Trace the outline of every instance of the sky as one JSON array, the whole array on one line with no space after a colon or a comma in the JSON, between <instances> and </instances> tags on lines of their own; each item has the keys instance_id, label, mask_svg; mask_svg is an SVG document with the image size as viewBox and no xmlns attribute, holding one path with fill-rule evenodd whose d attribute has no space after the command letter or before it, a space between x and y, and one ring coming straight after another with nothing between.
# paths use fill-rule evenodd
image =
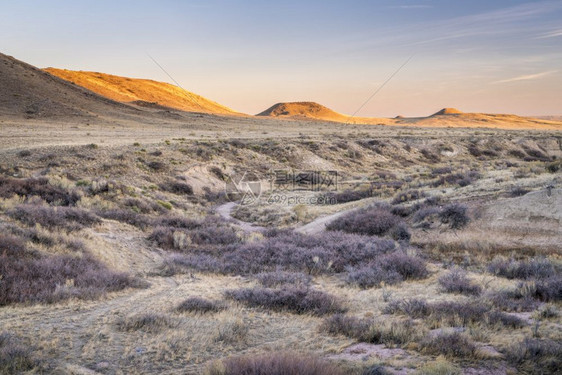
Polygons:
<instances>
[{"instance_id":1,"label":"sky","mask_svg":"<svg viewBox=\"0 0 562 375\"><path fill-rule=\"evenodd\" d=\"M365 117L426 116L444 107L454 107L466 112L511 113L522 115L562 115L562 1L472 0L330 0L316 1L190 0L130 1L114 0L54 1L0 0L0 51L41 68L50 67L100 72L174 83L151 59L150 54L183 88L242 112L256 114L278 102L295 101L314 101L346 114L354 113L410 57L409 61L356 115Z\"/></svg>"}]
</instances>

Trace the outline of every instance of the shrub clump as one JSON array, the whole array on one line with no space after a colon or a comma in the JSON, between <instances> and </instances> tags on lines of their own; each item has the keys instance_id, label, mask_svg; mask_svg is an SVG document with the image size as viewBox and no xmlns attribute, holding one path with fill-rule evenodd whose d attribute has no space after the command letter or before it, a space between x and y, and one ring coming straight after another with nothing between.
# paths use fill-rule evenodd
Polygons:
<instances>
[{"instance_id":1,"label":"shrub clump","mask_svg":"<svg viewBox=\"0 0 562 375\"><path fill-rule=\"evenodd\" d=\"M420 345L423 352L434 355L443 355L447 357L468 358L472 357L475 355L477 348L475 344L467 337L457 332L451 333L443 333L436 335L431 335L422 340Z\"/></svg>"},{"instance_id":2,"label":"shrub clump","mask_svg":"<svg viewBox=\"0 0 562 375\"><path fill-rule=\"evenodd\" d=\"M452 229L461 229L468 225L470 219L467 213L468 209L467 205L453 203L444 207L439 214L439 218L443 224L447 224Z\"/></svg>"},{"instance_id":3,"label":"shrub clump","mask_svg":"<svg viewBox=\"0 0 562 375\"><path fill-rule=\"evenodd\" d=\"M245 288L234 290L230 290L225 293L227 297L252 307L260 307L276 311L287 311L298 314L303 314L308 313L319 316L334 313L343 312L346 310L339 299L334 296L324 292L311 289L291 287L284 287L280 289L275 289L255 287L256 288Z\"/></svg>"},{"instance_id":4,"label":"shrub clump","mask_svg":"<svg viewBox=\"0 0 562 375\"><path fill-rule=\"evenodd\" d=\"M441 290L448 293L456 293L468 295L478 295L482 292L482 288L474 283L469 279L464 271L458 268L455 268L445 275L441 276L438 280Z\"/></svg>"},{"instance_id":5,"label":"shrub clump","mask_svg":"<svg viewBox=\"0 0 562 375\"><path fill-rule=\"evenodd\" d=\"M402 251L396 251L396 252L381 256L368 265L349 269L347 279L348 283L357 285L362 288L370 288L384 283L389 285L398 283L404 280L413 279L424 279L428 274L425 261L418 257L408 255Z\"/></svg>"},{"instance_id":6,"label":"shrub clump","mask_svg":"<svg viewBox=\"0 0 562 375\"><path fill-rule=\"evenodd\" d=\"M372 236L383 236L390 233L394 228L403 223L401 218L391 213L389 207L378 206L371 207L351 212L329 223L325 228L331 231L341 231L349 233L353 233Z\"/></svg>"},{"instance_id":7,"label":"shrub clump","mask_svg":"<svg viewBox=\"0 0 562 375\"><path fill-rule=\"evenodd\" d=\"M153 333L158 332L167 327L173 327L171 320L167 316L153 313L146 313L144 314L134 315L118 319L116 323L117 329L124 332L137 331L141 331Z\"/></svg>"},{"instance_id":8,"label":"shrub clump","mask_svg":"<svg viewBox=\"0 0 562 375\"><path fill-rule=\"evenodd\" d=\"M525 326L525 322L519 318L505 313L493 310L487 305L481 302L474 301L455 302L451 301L437 302L429 305L425 300L414 299L408 300L398 300L392 301L382 310L386 314L401 314L409 316L412 318L425 318L428 323L438 326L443 324L453 326L464 326L475 323L484 322L491 325L500 324L517 328Z\"/></svg>"},{"instance_id":9,"label":"shrub clump","mask_svg":"<svg viewBox=\"0 0 562 375\"><path fill-rule=\"evenodd\" d=\"M509 259L502 257L495 257L488 266L488 270L490 273L510 279L545 279L556 275L560 273L561 267L548 259L542 257L532 258L525 260L518 261L513 258Z\"/></svg>"},{"instance_id":10,"label":"shrub clump","mask_svg":"<svg viewBox=\"0 0 562 375\"><path fill-rule=\"evenodd\" d=\"M0 259L0 272L2 279L0 286L0 306L12 303L31 302L52 303L69 298L91 299L109 291L116 291L135 285L134 279L130 278L127 274L110 271L102 264L89 256L75 257L67 255L61 255L29 259L22 258L16 259L2 255Z\"/></svg>"},{"instance_id":11,"label":"shrub clump","mask_svg":"<svg viewBox=\"0 0 562 375\"><path fill-rule=\"evenodd\" d=\"M522 373L544 374L557 373L562 367L562 344L558 341L543 339L525 338L524 340L509 347L506 354L506 358L510 363L515 364Z\"/></svg>"},{"instance_id":12,"label":"shrub clump","mask_svg":"<svg viewBox=\"0 0 562 375\"><path fill-rule=\"evenodd\" d=\"M112 209L110 210L98 211L97 214L102 217L106 219L114 220L122 222L142 229L146 228L152 224L152 219L147 215L137 213L133 210L127 209Z\"/></svg>"},{"instance_id":13,"label":"shrub clump","mask_svg":"<svg viewBox=\"0 0 562 375\"><path fill-rule=\"evenodd\" d=\"M32 226L39 224L44 227L51 229L56 228L62 228L69 231L78 230L102 222L96 215L82 209L71 207L54 207L26 204L22 204L7 212L9 216L27 225Z\"/></svg>"},{"instance_id":14,"label":"shrub clump","mask_svg":"<svg viewBox=\"0 0 562 375\"><path fill-rule=\"evenodd\" d=\"M40 364L38 360L34 358L32 351L29 346L22 344L19 339L6 332L2 332L0 335L0 373L9 375L10 374L20 374L35 370L36 371L40 369Z\"/></svg>"},{"instance_id":15,"label":"shrub clump","mask_svg":"<svg viewBox=\"0 0 562 375\"><path fill-rule=\"evenodd\" d=\"M80 195L75 191L69 191L57 186L51 185L46 178L35 178L21 179L2 177L0 175L0 198L9 198L15 195L23 196L27 199L34 196L39 197L44 200L49 204L67 206L73 206L81 199Z\"/></svg>"},{"instance_id":16,"label":"shrub clump","mask_svg":"<svg viewBox=\"0 0 562 375\"><path fill-rule=\"evenodd\" d=\"M199 297L190 297L182 302L174 309L178 312L187 312L202 313L214 313L222 311L228 307L225 304L217 301L213 301Z\"/></svg>"},{"instance_id":17,"label":"shrub clump","mask_svg":"<svg viewBox=\"0 0 562 375\"><path fill-rule=\"evenodd\" d=\"M227 358L220 363L216 363L207 370L208 375L279 375L292 374L321 375L331 374L332 375L343 375L347 373L335 365L325 360L313 355L304 355L300 353L282 352L273 352L264 354L249 356Z\"/></svg>"},{"instance_id":18,"label":"shrub clump","mask_svg":"<svg viewBox=\"0 0 562 375\"><path fill-rule=\"evenodd\" d=\"M420 199L426 196L426 195L423 191L417 190L407 190L409 191L399 193L393 198L392 203L392 204L396 205L397 204L406 202Z\"/></svg>"},{"instance_id":19,"label":"shrub clump","mask_svg":"<svg viewBox=\"0 0 562 375\"><path fill-rule=\"evenodd\" d=\"M411 320L397 321L387 322L389 321L377 322L368 318L361 319L359 318L342 314L335 314L326 318L320 327L320 330L333 335L343 335L357 340L363 342L375 344L400 345L408 343L420 338L419 330Z\"/></svg>"},{"instance_id":20,"label":"shrub clump","mask_svg":"<svg viewBox=\"0 0 562 375\"><path fill-rule=\"evenodd\" d=\"M312 277L301 272L291 272L276 270L278 271L267 272L263 272L256 275L256 278L262 286L270 288L284 285L305 286L309 286Z\"/></svg>"},{"instance_id":21,"label":"shrub clump","mask_svg":"<svg viewBox=\"0 0 562 375\"><path fill-rule=\"evenodd\" d=\"M164 191L165 191L178 195L193 195L193 190L192 186L186 183L179 181L171 181L171 182L160 184L159 187Z\"/></svg>"}]
</instances>

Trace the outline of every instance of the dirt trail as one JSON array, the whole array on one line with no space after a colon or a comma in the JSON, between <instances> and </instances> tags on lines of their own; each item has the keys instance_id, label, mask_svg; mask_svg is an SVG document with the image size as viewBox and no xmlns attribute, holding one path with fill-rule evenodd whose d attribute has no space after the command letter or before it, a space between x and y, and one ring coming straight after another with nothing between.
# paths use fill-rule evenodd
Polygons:
<instances>
[{"instance_id":1,"label":"dirt trail","mask_svg":"<svg viewBox=\"0 0 562 375\"><path fill-rule=\"evenodd\" d=\"M366 205L361 205L353 207L328 215L319 217L307 224L298 227L294 229L296 232L306 234L315 234L323 232L328 224L347 213L364 207ZM265 229L264 227L258 226L252 223L242 221L231 216L232 211L238 204L234 202L230 202L218 206L215 210L220 216L227 220L232 220L246 232L250 233L251 232L261 231ZM367 205L372 203L372 200L369 200Z\"/></svg>"},{"instance_id":2,"label":"dirt trail","mask_svg":"<svg viewBox=\"0 0 562 375\"><path fill-rule=\"evenodd\" d=\"M233 217L232 216L232 211L238 204L235 202L228 202L217 207L215 210L220 216L226 220L232 221L237 225L243 230L248 233L255 232L260 232L266 229L265 227L259 226L249 222L242 221Z\"/></svg>"}]
</instances>

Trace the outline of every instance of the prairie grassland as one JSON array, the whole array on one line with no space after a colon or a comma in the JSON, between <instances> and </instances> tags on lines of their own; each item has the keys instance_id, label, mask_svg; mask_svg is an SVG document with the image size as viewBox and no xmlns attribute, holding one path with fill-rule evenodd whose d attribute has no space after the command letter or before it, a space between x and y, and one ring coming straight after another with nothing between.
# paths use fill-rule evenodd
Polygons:
<instances>
[{"instance_id":1,"label":"prairie grassland","mask_svg":"<svg viewBox=\"0 0 562 375\"><path fill-rule=\"evenodd\" d=\"M236 374L257 363L264 368L287 370L287 358L299 358L297 371L309 373L421 373L547 373L560 368L562 203L559 132L394 128L280 121L195 117L186 125L153 126L64 124L2 121L0 144L0 372L91 373ZM270 201L279 191L265 189L258 202L219 215L217 209L229 200L223 191L228 176L246 170L265 177L273 170L338 171L338 191L284 191L285 201ZM326 197L331 204L308 204Z\"/></svg>"}]
</instances>

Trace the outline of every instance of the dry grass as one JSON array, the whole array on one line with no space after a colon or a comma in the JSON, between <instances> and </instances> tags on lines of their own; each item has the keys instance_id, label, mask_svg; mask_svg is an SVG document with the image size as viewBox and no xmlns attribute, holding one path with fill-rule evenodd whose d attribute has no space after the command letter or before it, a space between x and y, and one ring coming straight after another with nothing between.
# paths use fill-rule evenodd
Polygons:
<instances>
[{"instance_id":1,"label":"dry grass","mask_svg":"<svg viewBox=\"0 0 562 375\"><path fill-rule=\"evenodd\" d=\"M272 364L266 353L313 352L325 372L323 356L339 354L355 341L408 349L407 357L379 360L372 356L366 361L388 369L419 368L420 373L458 373L460 368L476 366L478 353L442 349L489 345L506 354L509 346L533 335L534 325L520 323L526 316L505 315L504 306L521 300L522 292L530 293L529 315L540 317L537 340L547 342L561 340L558 330L560 302L551 296L559 284L537 284L539 289L518 288L517 281L487 272L487 262L500 254L526 265L530 256L549 255L556 259L556 232L546 223L540 231L515 221L496 228L487 208L510 193L510 179L521 170L527 175L516 183L532 192L514 199L531 199L544 183L555 178L541 161L512 160L509 151L525 141L547 145L549 135L492 131L370 128L351 125L344 130L330 124L287 122L262 123L254 119L242 122L187 115L190 123L181 129L172 124L142 127L127 120L117 129L79 124L32 123L26 128L3 122L1 131L10 131L14 142L1 150L1 174L22 176L17 184L11 176L0 199L0 229L24 242L22 247L12 243L1 252L10 257L15 251L30 261L58 256L72 257L74 263L97 261L112 274L127 271L151 284L145 289L107 287L92 300L76 298L75 289L98 284L86 279L82 267L72 276L52 267L64 299L31 305L9 303L0 310L3 329L21 337L20 343L31 343L34 352L8 353L6 358L22 358L22 362L43 358L63 373L86 369L104 373L200 373L212 363L220 363L217 371L223 371L230 358L239 365L256 364L265 369ZM389 214L410 228L412 239L409 250L397 252L395 240L330 232L306 237L276 231L250 235L232 223L218 222L212 211L225 177L242 164L255 172L280 169L338 169L349 191L339 197L349 203L294 209L294 205L264 205L241 215L273 226L298 225L299 214L306 221L345 209L391 199L399 193L418 190L437 198L396 204ZM466 228L451 230L438 218L443 206L454 200L467 205L471 222ZM381 268L386 276L368 280L363 290L347 283L351 265L355 270ZM465 325L464 341L429 340L428 332L434 328ZM432 185L438 178L477 169L482 177L465 186L452 179L436 189ZM56 219L39 227L14 212L28 207L32 218L38 207ZM414 296L423 301L403 309L406 316L381 314L388 301L410 301ZM440 282L453 262L466 267L466 277ZM490 137L505 138L499 148L482 141L474 158L468 149L472 138L484 141ZM433 206L438 210L419 221L433 224L413 229L415 213ZM249 304L223 300L227 290L243 291ZM475 284L484 290L478 302L467 298ZM231 140L229 132L242 129L249 139ZM524 370L533 359L525 351L518 366ZM491 292L520 290L495 301ZM48 182L32 182L37 171L43 173ZM34 189L16 187L24 178ZM355 374L368 363L352 363ZM305 192L296 195L309 198L323 193ZM401 282L393 285L391 275L400 275ZM432 359L441 352L449 359ZM552 352L540 354L551 362ZM297 284L296 292L282 293ZM452 223L455 215L446 217L446 224ZM310 361L298 361L299 366L308 366ZM503 163L506 157L518 166ZM300 131L310 139L298 139ZM30 140L28 131L37 131ZM543 308L542 299L551 301ZM497 365L501 360L486 359Z\"/></svg>"}]
</instances>

